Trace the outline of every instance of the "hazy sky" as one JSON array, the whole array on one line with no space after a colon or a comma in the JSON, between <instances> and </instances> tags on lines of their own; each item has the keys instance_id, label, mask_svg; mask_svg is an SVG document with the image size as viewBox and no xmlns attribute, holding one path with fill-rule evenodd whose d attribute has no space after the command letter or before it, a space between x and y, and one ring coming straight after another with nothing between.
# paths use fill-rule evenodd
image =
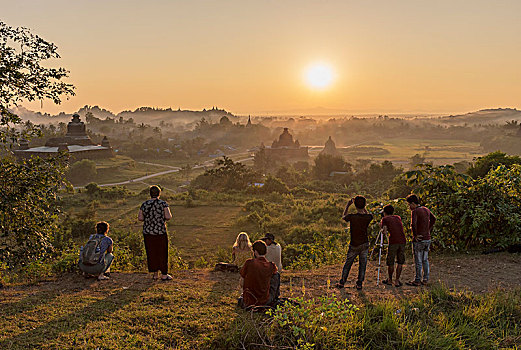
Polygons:
<instances>
[{"instance_id":1,"label":"hazy sky","mask_svg":"<svg viewBox=\"0 0 521 350\"><path fill-rule=\"evenodd\" d=\"M313 113L319 107L355 113L463 112L485 108L521 106L521 1L443 0L380 1L232 0L201 1L191 0L138 1L92 0L57 1L0 0L0 20L12 26L24 26L59 46L60 64L71 71L70 81L77 86L76 96L56 107L50 101L30 106L41 111L56 112L61 110L71 112L86 104L98 105L116 112L141 106L199 109L217 106L240 114L281 113L295 111ZM322 90L310 88L304 78L308 66L323 61L333 69L333 84Z\"/></svg>"}]
</instances>

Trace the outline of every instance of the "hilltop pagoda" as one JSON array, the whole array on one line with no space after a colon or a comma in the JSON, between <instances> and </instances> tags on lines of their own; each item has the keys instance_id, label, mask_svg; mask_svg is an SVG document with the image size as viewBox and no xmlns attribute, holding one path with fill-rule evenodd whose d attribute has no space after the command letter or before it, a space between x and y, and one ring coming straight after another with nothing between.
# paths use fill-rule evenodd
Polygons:
<instances>
[{"instance_id":1,"label":"hilltop pagoda","mask_svg":"<svg viewBox=\"0 0 521 350\"><path fill-rule=\"evenodd\" d=\"M20 147L15 151L15 155L19 158L27 158L33 156L47 157L56 155L60 152L68 152L74 160L84 159L109 158L114 156L113 150L106 136L104 138L101 145L95 145L87 134L85 124L80 119L79 114L74 114L71 121L67 124L67 132L65 136L47 139L45 146L30 148L27 140L20 140Z\"/></svg>"},{"instance_id":2,"label":"hilltop pagoda","mask_svg":"<svg viewBox=\"0 0 521 350\"><path fill-rule=\"evenodd\" d=\"M339 155L339 153L334 142L331 137L330 135L329 137L325 144L324 149L319 153L328 155L337 156Z\"/></svg>"},{"instance_id":3,"label":"hilltop pagoda","mask_svg":"<svg viewBox=\"0 0 521 350\"><path fill-rule=\"evenodd\" d=\"M289 132L289 128L284 128L282 133L279 137L278 140L274 140L270 148L264 148L266 153L271 159L283 161L291 161L308 160L308 147L302 147L298 140L293 141L293 136Z\"/></svg>"}]
</instances>

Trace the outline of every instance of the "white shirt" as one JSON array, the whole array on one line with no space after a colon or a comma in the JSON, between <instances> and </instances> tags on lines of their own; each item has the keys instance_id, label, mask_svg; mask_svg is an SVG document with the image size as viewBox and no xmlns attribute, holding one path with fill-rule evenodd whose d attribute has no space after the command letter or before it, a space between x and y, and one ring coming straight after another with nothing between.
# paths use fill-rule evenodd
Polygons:
<instances>
[{"instance_id":1,"label":"white shirt","mask_svg":"<svg viewBox=\"0 0 521 350\"><path fill-rule=\"evenodd\" d=\"M265 256L267 260L274 263L277 267L279 273L283 272L282 271L281 254L281 248L280 244L276 243L277 244L273 243L272 244L267 246L267 251L266 256Z\"/></svg>"}]
</instances>

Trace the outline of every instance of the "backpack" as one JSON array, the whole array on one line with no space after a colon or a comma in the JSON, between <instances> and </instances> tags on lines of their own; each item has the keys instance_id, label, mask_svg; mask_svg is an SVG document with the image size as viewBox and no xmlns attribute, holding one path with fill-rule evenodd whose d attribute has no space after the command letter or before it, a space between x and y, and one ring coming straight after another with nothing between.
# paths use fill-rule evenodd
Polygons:
<instances>
[{"instance_id":1,"label":"backpack","mask_svg":"<svg viewBox=\"0 0 521 350\"><path fill-rule=\"evenodd\" d=\"M94 235L84 246L82 252L82 263L85 265L95 265L99 262L102 255L101 252L101 242L105 236Z\"/></svg>"}]
</instances>

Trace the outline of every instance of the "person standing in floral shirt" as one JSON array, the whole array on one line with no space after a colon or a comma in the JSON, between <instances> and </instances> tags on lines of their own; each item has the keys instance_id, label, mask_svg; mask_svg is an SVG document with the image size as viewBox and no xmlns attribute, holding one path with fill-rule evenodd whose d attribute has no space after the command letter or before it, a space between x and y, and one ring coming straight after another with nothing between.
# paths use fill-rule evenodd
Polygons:
<instances>
[{"instance_id":1,"label":"person standing in floral shirt","mask_svg":"<svg viewBox=\"0 0 521 350\"><path fill-rule=\"evenodd\" d=\"M153 278L158 280L160 271L162 280L171 280L172 278L168 273L168 239L166 227L166 222L172 218L168 203L159 199L162 190L157 186L150 186L150 199L142 203L138 216L138 220L143 222L143 231L145 248L147 256L148 270L153 273Z\"/></svg>"}]
</instances>

